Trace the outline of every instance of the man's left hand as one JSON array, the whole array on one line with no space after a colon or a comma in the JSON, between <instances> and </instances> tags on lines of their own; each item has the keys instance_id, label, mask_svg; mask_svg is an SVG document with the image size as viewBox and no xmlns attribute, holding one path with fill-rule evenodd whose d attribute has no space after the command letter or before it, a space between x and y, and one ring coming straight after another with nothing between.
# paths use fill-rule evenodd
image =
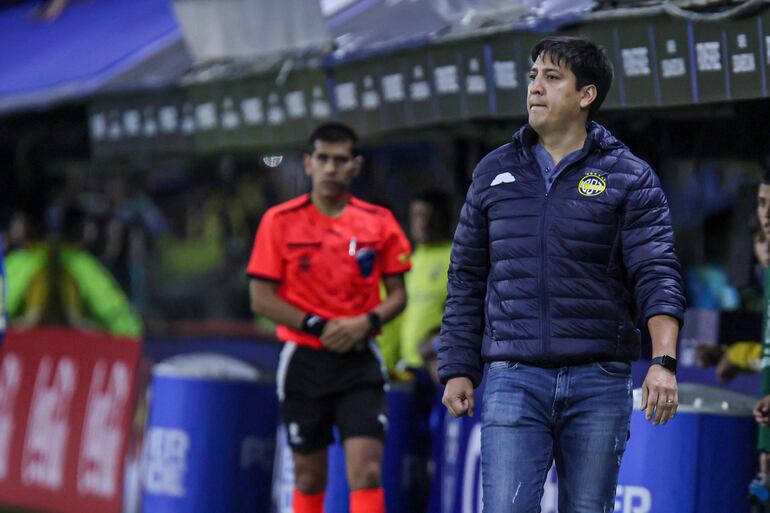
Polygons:
<instances>
[{"instance_id":1,"label":"man's left hand","mask_svg":"<svg viewBox=\"0 0 770 513\"><path fill-rule=\"evenodd\" d=\"M653 419L653 424L656 425L660 423L665 425L676 413L678 406L678 397L676 377L674 373L659 365L652 365L649 369L642 387L642 393L641 410L646 412L646 419L649 420Z\"/></svg>"},{"instance_id":2,"label":"man's left hand","mask_svg":"<svg viewBox=\"0 0 770 513\"><path fill-rule=\"evenodd\" d=\"M371 330L371 324L366 314L361 316L335 319L328 321L323 333L321 337L321 341L328 350L341 353L347 352L359 342L365 339L369 334Z\"/></svg>"}]
</instances>

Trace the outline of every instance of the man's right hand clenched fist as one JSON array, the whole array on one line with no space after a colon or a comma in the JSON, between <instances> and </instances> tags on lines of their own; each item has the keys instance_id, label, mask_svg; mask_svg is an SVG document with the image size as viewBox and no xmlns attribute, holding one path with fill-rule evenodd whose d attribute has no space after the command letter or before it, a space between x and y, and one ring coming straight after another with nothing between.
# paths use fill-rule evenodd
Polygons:
<instances>
[{"instance_id":1,"label":"man's right hand clenched fist","mask_svg":"<svg viewBox=\"0 0 770 513\"><path fill-rule=\"evenodd\" d=\"M470 379L466 377L456 377L448 380L443 395L442 402L447 408L450 413L455 417L466 415L473 416L474 404L474 390L473 385Z\"/></svg>"}]
</instances>

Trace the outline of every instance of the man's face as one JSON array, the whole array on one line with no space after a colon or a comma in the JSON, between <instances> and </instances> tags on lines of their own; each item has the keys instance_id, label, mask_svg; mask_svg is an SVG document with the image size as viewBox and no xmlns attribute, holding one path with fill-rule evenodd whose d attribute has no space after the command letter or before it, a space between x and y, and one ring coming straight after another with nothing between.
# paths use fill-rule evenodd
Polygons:
<instances>
[{"instance_id":1,"label":"man's face","mask_svg":"<svg viewBox=\"0 0 770 513\"><path fill-rule=\"evenodd\" d=\"M529 76L530 82L528 87L527 102L528 121L538 134L548 133L554 131L561 131L565 126L587 118L588 107L591 103L590 98L595 97L595 86L588 85L576 91L576 77L566 65L559 65L552 61L549 55L541 54L532 66ZM593 88L594 96L588 98L585 91L589 88Z\"/></svg>"},{"instance_id":2,"label":"man's face","mask_svg":"<svg viewBox=\"0 0 770 513\"><path fill-rule=\"evenodd\" d=\"M429 224L432 213L432 208L427 202L416 200L410 204L409 218L411 235L417 244L426 244L430 242L430 233Z\"/></svg>"},{"instance_id":3,"label":"man's face","mask_svg":"<svg viewBox=\"0 0 770 513\"><path fill-rule=\"evenodd\" d=\"M306 154L304 160L306 174L311 177L313 191L323 197L333 199L340 197L348 192L350 184L359 171L362 159L353 155L353 143L349 141L343 142L327 142L316 139L312 154Z\"/></svg>"},{"instance_id":4,"label":"man's face","mask_svg":"<svg viewBox=\"0 0 770 513\"><path fill-rule=\"evenodd\" d=\"M768 238L770 234L770 185L769 185L763 183L759 185L758 194L757 216L760 227Z\"/></svg>"}]
</instances>

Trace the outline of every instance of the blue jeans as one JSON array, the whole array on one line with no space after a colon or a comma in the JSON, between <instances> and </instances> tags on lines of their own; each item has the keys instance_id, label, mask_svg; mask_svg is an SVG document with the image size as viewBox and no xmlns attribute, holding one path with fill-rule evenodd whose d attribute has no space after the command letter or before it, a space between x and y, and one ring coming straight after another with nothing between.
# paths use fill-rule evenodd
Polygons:
<instances>
[{"instance_id":1,"label":"blue jeans","mask_svg":"<svg viewBox=\"0 0 770 513\"><path fill-rule=\"evenodd\" d=\"M604 362L552 369L536 367L521 363L500 361L491 363L487 376L482 408L481 457L484 513L539 513L545 477L554 460L558 477L559 513L612 513L620 462L628 440L632 405L631 365L621 362Z\"/></svg>"}]
</instances>

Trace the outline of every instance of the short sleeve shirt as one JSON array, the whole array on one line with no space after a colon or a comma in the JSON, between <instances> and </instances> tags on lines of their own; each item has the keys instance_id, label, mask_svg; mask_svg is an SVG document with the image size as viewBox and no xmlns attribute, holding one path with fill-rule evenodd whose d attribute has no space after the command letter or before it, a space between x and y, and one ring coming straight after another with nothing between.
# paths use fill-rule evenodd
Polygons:
<instances>
[{"instance_id":1,"label":"short sleeve shirt","mask_svg":"<svg viewBox=\"0 0 770 513\"><path fill-rule=\"evenodd\" d=\"M260 222L247 270L248 275L253 278L273 281L279 284L277 290L280 297L302 311L311 312L330 319L360 315L373 309L380 303L379 286L383 276L404 273L410 269L410 245L398 223L388 210L352 197L340 216L333 218L318 212L307 194L269 209ZM317 337L283 326L278 326L277 334L280 339L316 348L323 347Z\"/></svg>"}]
</instances>

